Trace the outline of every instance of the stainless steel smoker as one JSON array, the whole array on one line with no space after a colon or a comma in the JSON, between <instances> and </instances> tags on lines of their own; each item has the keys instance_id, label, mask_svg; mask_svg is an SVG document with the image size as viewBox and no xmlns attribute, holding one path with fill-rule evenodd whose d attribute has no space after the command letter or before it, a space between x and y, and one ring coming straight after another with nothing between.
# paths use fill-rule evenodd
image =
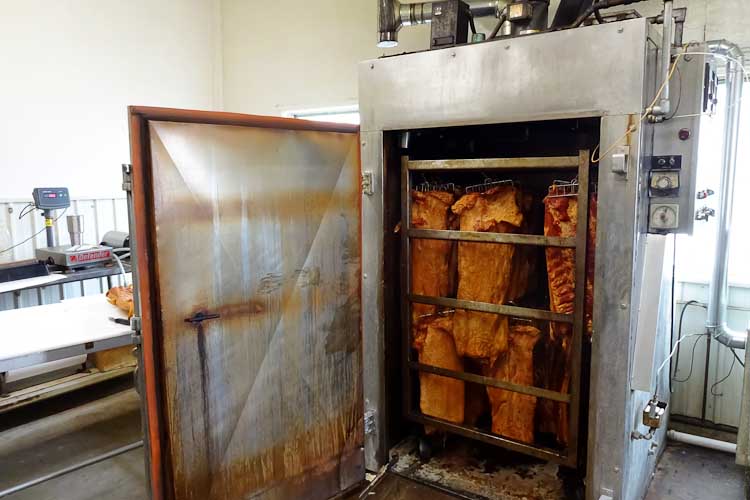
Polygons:
<instances>
[{"instance_id":1,"label":"stainless steel smoker","mask_svg":"<svg viewBox=\"0 0 750 500\"><path fill-rule=\"evenodd\" d=\"M575 337L573 382L569 396L572 440L567 450L557 452L521 444L470 429L447 428L452 432L575 467L585 467L586 498L641 498L665 441L665 424L654 431L650 440L634 438L649 431L643 424L642 413L654 395L668 402L667 375L656 377L656 369L669 351L670 268L667 233L691 232L694 216L695 170L699 114L714 104L707 97L712 84L712 65L704 55L679 59L681 94L680 108L668 120L649 119L648 112L664 80L660 67L661 30L646 19L635 19L583 28L501 40L364 62L360 66L362 174L371 190L363 196L363 293L365 376L366 464L373 470L387 461L392 435L401 433L388 422L388 394L394 387L388 362L389 320L395 309L391 246L385 229L393 224L403 155L408 155L405 172L479 169L511 171L522 175L567 165L577 171L583 201L587 187L599 189L594 302L594 332L588 355L582 355L580 334ZM472 156L473 151L554 158L513 160ZM586 238L575 241L578 284L582 281ZM410 407L403 411L409 419L436 424ZM521 244L551 244L518 235L510 241ZM512 311L513 315L539 319L539 310ZM438 304L486 309L480 305L438 300ZM425 237L401 224L405 237ZM580 308L571 320L580 333ZM415 371L411 359L400 375ZM704 46L691 46L689 52L707 52ZM430 238L461 236L431 234ZM571 129L585 136L576 138Z\"/></svg>"},{"instance_id":2,"label":"stainless steel smoker","mask_svg":"<svg viewBox=\"0 0 750 500\"><path fill-rule=\"evenodd\" d=\"M131 107L132 168L125 169L125 184L131 191L140 304L133 323L142 337L140 350L151 498L332 498L360 487L367 471L379 473L373 485L390 476L427 485L447 498L465 494L506 499L513 482L498 482L475 492L470 472L424 474L417 448L423 424L432 427L454 446L485 457L506 458L493 466L500 478L528 456L541 475L525 484L569 477L574 496L593 500L642 498L665 440L669 375L661 369L669 351L670 234L692 232L699 116L715 105L715 71L709 54L716 46L692 45L673 49L655 20L629 15L597 25L534 34L547 20L523 9L502 12L474 1L463 12L430 5L430 15L469 16L479 8L514 21L510 34L469 45L441 32L434 50L363 62L359 68L361 128L246 115ZM410 309L415 302L573 325L570 390L555 391L422 364L413 355L409 334ZM413 241L423 238L572 249L575 253L575 311L561 315L538 305L485 303L411 293L410 255ZM532 234L466 233L457 230L427 231L410 227L410 193L421 181L476 183L496 175L544 190L558 178L575 185L580 210L577 235L563 239ZM421 371L566 404L570 438L565 446L517 441L478 427L442 421L419 412L417 376ZM592 341L583 333L587 206L592 191L597 193ZM426 22L426 14L384 0L380 40L392 44L403 20Z\"/></svg>"}]
</instances>

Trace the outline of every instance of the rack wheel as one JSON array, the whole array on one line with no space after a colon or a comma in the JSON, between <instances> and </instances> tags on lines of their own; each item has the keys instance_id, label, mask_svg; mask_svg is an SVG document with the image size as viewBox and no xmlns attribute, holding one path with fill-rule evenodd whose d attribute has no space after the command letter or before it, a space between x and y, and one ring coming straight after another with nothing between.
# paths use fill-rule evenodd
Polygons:
<instances>
[{"instance_id":1,"label":"rack wheel","mask_svg":"<svg viewBox=\"0 0 750 500\"><path fill-rule=\"evenodd\" d=\"M431 441L429 437L425 436L420 436L419 439L418 447L420 459L425 462L429 461L433 454L433 446Z\"/></svg>"}]
</instances>

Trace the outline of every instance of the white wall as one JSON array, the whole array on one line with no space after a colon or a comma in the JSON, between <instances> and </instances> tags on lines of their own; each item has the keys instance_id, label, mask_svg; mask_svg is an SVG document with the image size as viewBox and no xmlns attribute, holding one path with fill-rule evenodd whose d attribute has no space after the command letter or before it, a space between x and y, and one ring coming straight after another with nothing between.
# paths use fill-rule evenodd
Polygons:
<instances>
[{"instance_id":1,"label":"white wall","mask_svg":"<svg viewBox=\"0 0 750 500\"><path fill-rule=\"evenodd\" d=\"M429 42L429 26L404 29L399 34L401 43L396 50L383 51L376 46L377 0L280 0L273 2L259 2L243 0L222 0L224 71L224 105L226 110L262 114L279 114L290 110L352 104L357 102L356 62L386 54L425 49ZM689 6L685 41L728 38L743 46L750 46L750 0L675 0L675 7ZM647 17L661 12L663 0L651 0L647 2L614 9L635 8ZM493 20L484 20L479 31L489 32ZM554 14L558 1L552 0L550 19Z\"/></svg>"},{"instance_id":2,"label":"white wall","mask_svg":"<svg viewBox=\"0 0 750 500\"><path fill-rule=\"evenodd\" d=\"M0 80L0 104L3 114L0 124L0 199L29 199L32 187L44 185L68 186L75 198L121 196L120 164L129 161L126 109L127 105L152 105L209 109L219 106L221 92L219 0L2 0L0 4L0 60L3 68Z\"/></svg>"},{"instance_id":3,"label":"white wall","mask_svg":"<svg viewBox=\"0 0 750 500\"><path fill-rule=\"evenodd\" d=\"M119 164L129 159L126 114L126 105L139 104L236 111L278 115L288 110L357 103L356 63L387 52L376 48L376 0L279 0L267 2L244 0L30 0L18 1L2 0L0 22L0 58L4 69L0 84L0 102L5 116L0 122L0 199L27 199L34 185L68 185L74 197L107 197L119 195ZM686 39L728 38L750 47L750 2L743 0L676 0L677 6L689 5ZM429 26L401 30L401 45L388 54L428 48ZM648 16L660 11L662 0L652 0L634 6ZM479 24L482 31L490 31L492 19Z\"/></svg>"},{"instance_id":4,"label":"white wall","mask_svg":"<svg viewBox=\"0 0 750 500\"><path fill-rule=\"evenodd\" d=\"M223 0L224 107L229 111L278 115L285 110L357 103L356 63L362 60L379 56L383 51L375 47L376 39L377 10L375 0L318 0L314 2L298 0L280 0L272 2L254 2L243 0ZM400 32L402 43L398 50L414 50L428 44L429 32L422 27Z\"/></svg>"},{"instance_id":5,"label":"white wall","mask_svg":"<svg viewBox=\"0 0 750 500\"><path fill-rule=\"evenodd\" d=\"M384 50L376 47L377 35L377 5L375 0L282 0L260 4L243 0L222 0L224 73L224 106L227 111L261 114L280 115L284 111L357 104L357 63L364 60L408 51L429 49L429 26L420 26L400 30L398 48ZM479 22L480 31L491 31L492 19Z\"/></svg>"}]
</instances>

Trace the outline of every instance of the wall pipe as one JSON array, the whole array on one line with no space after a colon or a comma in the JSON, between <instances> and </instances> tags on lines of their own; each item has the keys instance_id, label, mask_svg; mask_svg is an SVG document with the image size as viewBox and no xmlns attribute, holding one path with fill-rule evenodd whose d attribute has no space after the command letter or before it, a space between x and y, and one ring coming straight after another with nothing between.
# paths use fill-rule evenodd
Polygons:
<instances>
[{"instance_id":1,"label":"wall pipe","mask_svg":"<svg viewBox=\"0 0 750 500\"><path fill-rule=\"evenodd\" d=\"M682 443L734 454L736 453L737 445L732 443L685 433L673 430L668 430L667 437L671 440Z\"/></svg>"},{"instance_id":2,"label":"wall pipe","mask_svg":"<svg viewBox=\"0 0 750 500\"><path fill-rule=\"evenodd\" d=\"M743 53L737 45L725 40L707 42L709 51L720 56L730 57L736 61L727 60L726 69L727 96L726 101L719 198L717 238L712 276L709 287L708 310L706 322L706 331L719 342L731 348L745 349L747 341L747 332L733 331L727 324L728 288L728 273L729 241L731 225L740 119L740 115L744 77L742 66L744 62Z\"/></svg>"}]
</instances>

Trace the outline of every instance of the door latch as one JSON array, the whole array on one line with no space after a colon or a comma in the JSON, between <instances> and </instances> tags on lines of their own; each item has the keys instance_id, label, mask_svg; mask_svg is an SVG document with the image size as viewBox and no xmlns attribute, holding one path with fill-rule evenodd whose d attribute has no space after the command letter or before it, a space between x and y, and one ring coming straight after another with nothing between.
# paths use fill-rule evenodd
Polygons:
<instances>
[{"instance_id":1,"label":"door latch","mask_svg":"<svg viewBox=\"0 0 750 500\"><path fill-rule=\"evenodd\" d=\"M211 313L197 312L193 316L189 317L184 320L185 322L193 324L193 325L200 324L204 321L214 319L220 318L220 314L215 313Z\"/></svg>"}]
</instances>

